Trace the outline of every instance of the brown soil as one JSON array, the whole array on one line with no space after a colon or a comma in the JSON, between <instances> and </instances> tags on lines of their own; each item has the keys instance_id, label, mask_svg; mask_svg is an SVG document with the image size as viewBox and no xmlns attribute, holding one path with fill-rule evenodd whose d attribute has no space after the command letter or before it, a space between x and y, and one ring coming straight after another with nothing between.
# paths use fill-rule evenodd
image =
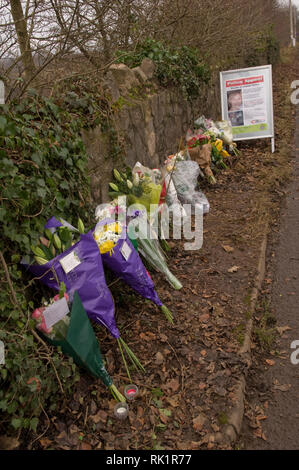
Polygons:
<instances>
[{"instance_id":1,"label":"brown soil","mask_svg":"<svg viewBox=\"0 0 299 470\"><path fill-rule=\"evenodd\" d=\"M63 402L59 411L45 419L42 436L31 445L32 436L24 436L22 448L45 449L172 449L215 449L220 447L214 440L214 434L222 429L234 404L236 382L241 373L247 373L247 364L241 360L238 351L242 343L247 320L249 299L256 273L261 238L266 219L274 220L283 194L283 185L290 173L290 141L293 130L291 107L288 103L290 76L296 77L296 67L288 62L276 67L274 79L277 143L277 153L271 155L269 140L239 144L243 154L232 160L230 169L217 174L218 184L213 187L201 185L211 204L210 214L204 218L204 242L201 250L194 252L184 252L183 242L170 241L169 267L184 285L182 291L174 291L159 274L152 274L159 296L175 315L175 323L172 327L154 305L135 295L118 283L111 287L116 299L117 322L124 339L146 367L145 375L132 372L132 377L141 392L130 406L129 418L122 422L115 419L113 413L114 402L104 386L84 373L71 400ZM96 328L102 350L107 362L107 367L120 391L128 382L116 343L103 329Z\"/></svg>"},{"instance_id":2,"label":"brown soil","mask_svg":"<svg viewBox=\"0 0 299 470\"><path fill-rule=\"evenodd\" d=\"M291 355L294 350L290 348L293 341L299 341L299 318L298 314L299 294L299 240L298 236L299 226L299 123L299 110L297 109L295 144L296 149L294 154L292 182L288 185L277 228L272 232L268 246L267 274L259 301L260 307L257 312L255 341L256 345L253 357L253 365L247 381L247 399L245 417L242 431L238 444L238 448L265 450L298 450L299 446L298 430L299 426L299 396L298 392L299 376L299 365L291 362Z\"/></svg>"}]
</instances>

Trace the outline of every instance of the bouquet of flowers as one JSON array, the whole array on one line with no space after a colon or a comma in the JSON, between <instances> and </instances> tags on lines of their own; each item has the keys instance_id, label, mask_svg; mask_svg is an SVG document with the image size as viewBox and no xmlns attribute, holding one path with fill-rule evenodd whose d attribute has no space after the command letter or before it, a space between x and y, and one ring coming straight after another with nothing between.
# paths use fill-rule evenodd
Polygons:
<instances>
[{"instance_id":1,"label":"bouquet of flowers","mask_svg":"<svg viewBox=\"0 0 299 470\"><path fill-rule=\"evenodd\" d=\"M100 378L110 391L115 399L124 403L125 399L115 386L104 365L99 345L81 301L79 294L75 291L71 307L69 302L69 298L66 293L57 295L50 304L34 310L32 317L36 322L36 327L46 340L51 344L55 346L60 346L63 352L73 358L76 364L82 367L95 377Z\"/></svg>"},{"instance_id":2,"label":"bouquet of flowers","mask_svg":"<svg viewBox=\"0 0 299 470\"><path fill-rule=\"evenodd\" d=\"M149 274L146 270L138 254L127 235L125 226L119 222L107 219L104 219L98 223L94 231L94 237L101 253L104 265L142 296L154 302L162 311L170 322L173 323L173 318L171 313L165 305L160 300L154 288L154 284ZM110 249L108 249L107 238L109 242Z\"/></svg>"},{"instance_id":3,"label":"bouquet of flowers","mask_svg":"<svg viewBox=\"0 0 299 470\"><path fill-rule=\"evenodd\" d=\"M108 183L111 190L113 191L108 194L114 199L122 195L126 195L128 199L128 203L131 204L138 203L144 206L150 215L150 205L158 205L160 198L161 188L161 184L155 184L150 177L138 172L134 173L128 168L126 173L121 173L114 169L113 171L115 182Z\"/></svg>"},{"instance_id":4,"label":"bouquet of flowers","mask_svg":"<svg viewBox=\"0 0 299 470\"><path fill-rule=\"evenodd\" d=\"M115 315L114 302L110 291L106 283L102 260L102 256L94 237L94 230L90 230L87 234L80 234L80 240L65 251L48 262L44 260L42 264L33 264L28 261L24 260L22 264L43 283L49 287L58 290L62 281L72 302L75 290L80 296L82 303L89 318L105 326L117 341L121 352L123 347L127 353L133 365L144 372L145 370L138 359L126 344L122 338L116 324ZM60 232L62 227L67 228L71 232L76 229L67 222L53 217L45 224L45 229L50 229L53 235L58 230ZM105 247L102 251L109 252L113 247L115 242L118 238L115 230L112 236L112 231L104 235L104 241Z\"/></svg>"},{"instance_id":5,"label":"bouquet of flowers","mask_svg":"<svg viewBox=\"0 0 299 470\"><path fill-rule=\"evenodd\" d=\"M118 218L121 214L123 219L127 215L126 219L127 223L127 234L133 246L154 269L164 274L169 283L176 289L180 289L182 286L178 279L168 269L165 257L159 243L158 237L152 228L147 219L146 211L141 211L137 209L130 209L126 215L124 208L120 205L118 205L118 201L114 200L109 204L101 205L96 208L95 215L98 222L110 218L114 220L117 225L110 224L110 229L114 229L110 235L103 227L96 235L96 242L99 237L103 240L99 251L103 254L113 248L109 243L116 242L119 234L121 222Z\"/></svg>"}]
</instances>

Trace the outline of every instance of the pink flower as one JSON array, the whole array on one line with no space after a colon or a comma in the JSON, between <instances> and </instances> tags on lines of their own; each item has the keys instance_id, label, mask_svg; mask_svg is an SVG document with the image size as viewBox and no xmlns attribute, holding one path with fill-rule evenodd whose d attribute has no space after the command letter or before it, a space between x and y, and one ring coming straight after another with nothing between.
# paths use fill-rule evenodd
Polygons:
<instances>
[{"instance_id":1,"label":"pink flower","mask_svg":"<svg viewBox=\"0 0 299 470\"><path fill-rule=\"evenodd\" d=\"M55 301L59 300L59 294L55 295L57 296L54 296L53 300ZM64 293L64 296L67 301L68 301L69 298L67 293Z\"/></svg>"},{"instance_id":2,"label":"pink flower","mask_svg":"<svg viewBox=\"0 0 299 470\"><path fill-rule=\"evenodd\" d=\"M42 316L42 314L45 309L45 307L39 307L41 308L36 308L32 314L32 318L36 320L40 319Z\"/></svg>"},{"instance_id":3,"label":"pink flower","mask_svg":"<svg viewBox=\"0 0 299 470\"><path fill-rule=\"evenodd\" d=\"M196 139L201 140L206 140L207 138L208 137L202 134L198 134L197 136L196 134Z\"/></svg>"},{"instance_id":4,"label":"pink flower","mask_svg":"<svg viewBox=\"0 0 299 470\"><path fill-rule=\"evenodd\" d=\"M53 328L52 327L48 329L45 322L45 321L44 317L41 322L42 323L39 323L36 327L41 331L46 334L50 334L53 330Z\"/></svg>"}]
</instances>

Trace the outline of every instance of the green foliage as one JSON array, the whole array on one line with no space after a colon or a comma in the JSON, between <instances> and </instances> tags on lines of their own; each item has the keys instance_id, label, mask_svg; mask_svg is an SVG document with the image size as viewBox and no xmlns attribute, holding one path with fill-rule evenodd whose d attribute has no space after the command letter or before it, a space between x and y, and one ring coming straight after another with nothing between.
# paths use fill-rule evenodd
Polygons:
<instances>
[{"instance_id":1,"label":"green foliage","mask_svg":"<svg viewBox=\"0 0 299 470\"><path fill-rule=\"evenodd\" d=\"M85 83L81 81L78 83L69 83L67 92L62 89L56 91L63 108L71 113L80 123L82 127L86 129L100 126L103 134L107 140L107 146L108 152L105 158L119 159L123 154L123 146L119 135L113 122L113 112L118 108L115 104L111 105L105 96L99 84L88 81ZM120 110L122 105L121 103Z\"/></svg>"},{"instance_id":2,"label":"green foliage","mask_svg":"<svg viewBox=\"0 0 299 470\"><path fill-rule=\"evenodd\" d=\"M30 287L23 287L28 281L19 264L23 254L27 254L43 232L43 227L48 218L54 215L66 218L76 224L79 215L88 225L89 220L85 215L92 213L89 209L89 182L87 174L87 155L80 134L81 128L94 122L91 114L86 115L85 108L64 110L56 102L37 95L33 90L21 103L14 102L1 108L0 123L0 182L1 186L0 217L2 224L1 248L16 297L14 301L4 270L4 263L0 264L1 275L0 304L0 338L5 344L5 365L0 367L0 406L1 414L0 427L15 429L28 429L36 431L40 414L44 408L54 409L59 398L59 391L70 392L74 383L78 380L78 372L72 359L65 358L61 353L51 348L47 349L33 337L34 322L30 320L33 309L39 306L44 288L34 283L29 283Z\"/></svg>"},{"instance_id":3,"label":"green foliage","mask_svg":"<svg viewBox=\"0 0 299 470\"><path fill-rule=\"evenodd\" d=\"M144 58L151 58L156 65L156 76L162 86L176 86L180 88L185 98L190 100L200 95L201 84L209 82L210 74L208 68L203 62L197 49L184 46L176 48L172 47L168 47L161 42L148 38L145 41L141 42L133 52L129 52L117 51L118 62L122 62L132 68L140 65Z\"/></svg>"},{"instance_id":4,"label":"green foliage","mask_svg":"<svg viewBox=\"0 0 299 470\"><path fill-rule=\"evenodd\" d=\"M67 112L62 110L51 101L36 95L32 95L19 104L3 107L3 113L0 120L0 174L2 190L1 201L1 220L4 224L2 235L6 253L10 250L14 252L23 253L29 252L31 244L35 242L39 234L43 232L43 226L47 219L54 213L59 216L67 214L74 215L83 214L80 202L79 191L83 200L88 196L87 190L88 182L86 173L87 157L80 134L80 122L72 119L71 115Z\"/></svg>"}]
</instances>

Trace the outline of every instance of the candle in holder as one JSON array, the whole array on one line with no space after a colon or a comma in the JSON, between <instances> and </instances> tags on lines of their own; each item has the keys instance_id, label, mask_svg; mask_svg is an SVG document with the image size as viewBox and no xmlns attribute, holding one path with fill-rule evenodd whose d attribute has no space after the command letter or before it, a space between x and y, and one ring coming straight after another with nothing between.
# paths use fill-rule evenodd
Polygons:
<instances>
[{"instance_id":1,"label":"candle in holder","mask_svg":"<svg viewBox=\"0 0 299 470\"><path fill-rule=\"evenodd\" d=\"M134 384L129 384L131 385L127 385L124 390L124 393L127 399L131 401L135 399L138 394L138 387Z\"/></svg>"},{"instance_id":2,"label":"candle in holder","mask_svg":"<svg viewBox=\"0 0 299 470\"><path fill-rule=\"evenodd\" d=\"M121 403L117 403L114 408L114 414L117 418L121 420L125 419L128 415L128 407L127 403L123 402L119 402Z\"/></svg>"}]
</instances>

